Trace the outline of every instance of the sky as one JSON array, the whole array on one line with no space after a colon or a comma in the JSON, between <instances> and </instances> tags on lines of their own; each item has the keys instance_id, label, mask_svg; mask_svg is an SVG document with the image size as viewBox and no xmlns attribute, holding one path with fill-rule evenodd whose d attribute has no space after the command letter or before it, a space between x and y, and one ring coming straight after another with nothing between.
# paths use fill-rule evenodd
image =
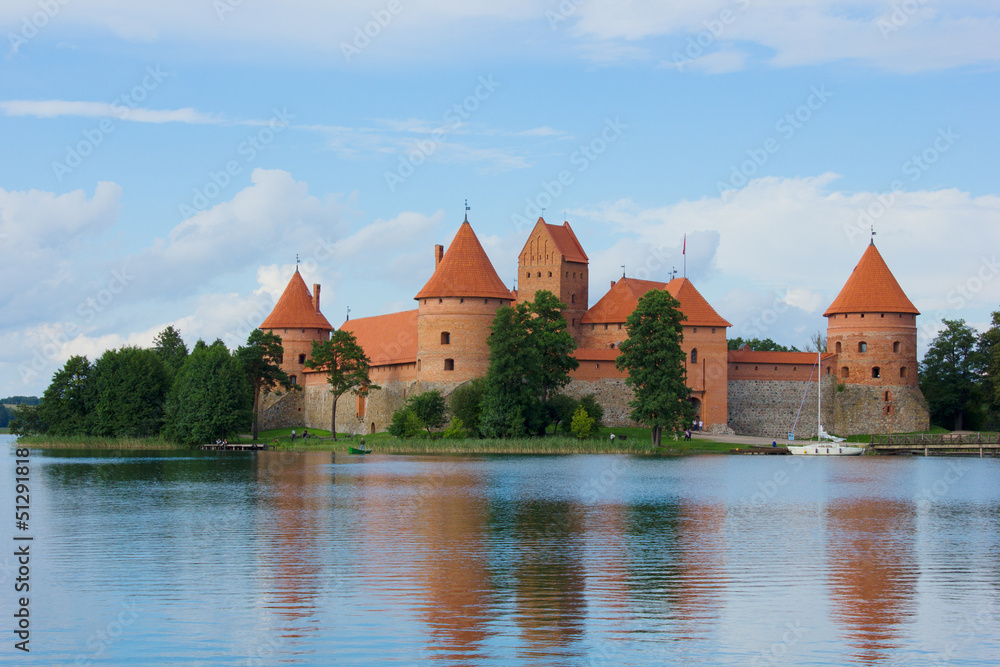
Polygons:
<instances>
[{"instance_id":1,"label":"sky","mask_svg":"<svg viewBox=\"0 0 1000 667\"><path fill-rule=\"evenodd\" d=\"M125 345L148 346L167 324L177 327L188 344L220 338L233 349L265 318L299 263L305 282L322 284L321 309L332 323L416 307L413 297L433 272L433 244L449 244L466 213L502 280L514 286L518 253L539 214L554 225L569 220L590 258L592 305L620 275L663 281L683 272L732 327L728 337L760 337L804 349L872 238L917 309L920 356L947 319L962 319L982 331L1000 305L1000 85L1000 6L988 0L672 0L452 0L340 2L317 0L3 0L0 14L0 395L39 395L67 359Z\"/></svg>"}]
</instances>

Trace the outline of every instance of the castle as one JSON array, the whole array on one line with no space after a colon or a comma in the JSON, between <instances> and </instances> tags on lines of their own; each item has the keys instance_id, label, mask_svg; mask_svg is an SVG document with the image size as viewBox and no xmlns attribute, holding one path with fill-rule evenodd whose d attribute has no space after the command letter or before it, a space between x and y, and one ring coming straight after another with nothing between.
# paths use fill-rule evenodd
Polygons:
<instances>
[{"instance_id":1,"label":"castle","mask_svg":"<svg viewBox=\"0 0 1000 667\"><path fill-rule=\"evenodd\" d=\"M732 325L717 313L687 278L675 278L666 283L624 277L611 283L609 290L589 308L589 259L568 222L552 226L539 217L518 257L519 290L511 290L502 283L466 217L447 250L435 244L433 274L415 295L416 309L345 321L340 328L352 332L371 360L371 381L382 388L365 396L346 393L338 403L337 430L369 434L387 429L393 412L412 394L437 388L447 395L459 385L486 374L489 364L488 336L497 309L534 298L536 291L549 290L568 306L563 315L578 346L574 354L579 364L564 392L576 398L592 392L603 407L607 426L635 425L629 419L631 392L615 365L619 343L626 337L625 322L645 292L664 289L677 299L685 316L682 347L686 357L686 374L692 405L708 431L784 438L792 430L801 438L816 433L817 388L821 386L824 429L839 434L921 431L929 426L928 409L917 383L916 311L872 242L824 316L828 318L827 347L818 369L816 353L727 350L726 329ZM261 329L281 336L284 350L281 366L304 391L271 393L262 403L261 426L266 429L285 426L328 427L332 405L325 374L304 367L313 340L326 340L333 329L320 310L320 285L309 291L297 269Z\"/></svg>"}]
</instances>

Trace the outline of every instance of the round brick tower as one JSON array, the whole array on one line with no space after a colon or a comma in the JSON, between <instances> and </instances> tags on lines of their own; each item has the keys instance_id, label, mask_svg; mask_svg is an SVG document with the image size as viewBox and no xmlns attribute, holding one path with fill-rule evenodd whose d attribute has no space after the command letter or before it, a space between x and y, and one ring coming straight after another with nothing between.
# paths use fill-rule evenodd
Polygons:
<instances>
[{"instance_id":1,"label":"round brick tower","mask_svg":"<svg viewBox=\"0 0 1000 667\"><path fill-rule=\"evenodd\" d=\"M322 341L328 339L333 328L320 311L320 285L314 284L311 295L296 266L296 270L272 311L259 327L266 333L274 333L282 338L283 355L281 367L296 383L302 383L305 361L311 352L313 340Z\"/></svg>"},{"instance_id":2,"label":"round brick tower","mask_svg":"<svg viewBox=\"0 0 1000 667\"><path fill-rule=\"evenodd\" d=\"M435 246L435 272L415 297L418 303L417 330L417 380L424 383L452 385L485 375L489 366L489 350L487 341L496 312L501 306L510 305L515 297L501 281L466 218L446 252L439 246Z\"/></svg>"},{"instance_id":3,"label":"round brick tower","mask_svg":"<svg viewBox=\"0 0 1000 667\"><path fill-rule=\"evenodd\" d=\"M828 319L827 350L837 355L835 370L838 382L851 391L838 390L839 413L837 420L840 434L921 430L927 425L926 403L918 387L917 366L917 334L916 317L919 313L903 291L872 241L837 297L824 314Z\"/></svg>"}]
</instances>

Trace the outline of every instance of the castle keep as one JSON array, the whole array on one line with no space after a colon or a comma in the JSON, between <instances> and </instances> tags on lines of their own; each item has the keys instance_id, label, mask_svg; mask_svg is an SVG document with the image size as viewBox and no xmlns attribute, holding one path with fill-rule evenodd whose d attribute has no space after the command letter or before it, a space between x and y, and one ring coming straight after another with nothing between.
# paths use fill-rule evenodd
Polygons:
<instances>
[{"instance_id":1,"label":"castle keep","mask_svg":"<svg viewBox=\"0 0 1000 667\"><path fill-rule=\"evenodd\" d=\"M372 361L371 379L382 388L366 397L345 394L338 403L337 427L339 431L369 433L387 429L393 412L413 393L437 388L447 395L457 386L486 374L489 364L488 335L497 309L534 298L536 291L549 290L568 306L563 315L577 344L578 367L565 393L578 397L592 392L605 409L605 422L612 426L633 425L628 417L631 394L615 364L627 319L643 295L654 289L669 291L685 315L682 346L693 407L707 430L782 438L794 430L799 438L815 434L817 387L823 392L823 424L828 431L839 434L925 430L929 424L927 406L916 382L916 311L872 242L827 312L828 350L817 365L816 353L727 350L726 328L732 325L719 315L686 277L664 283L624 277L611 283L607 292L589 308L589 259L568 222L552 226L539 217L518 257L518 290L508 289L499 278L466 217L447 250L434 245L432 274L415 296L416 309L344 322L340 327L353 333ZM324 375L304 367L313 341L328 338L333 329L320 310L318 284L311 293L297 270L261 328L283 337L284 354L281 366L304 391L270 394L262 402L262 427L300 426L321 428L328 424L332 401Z\"/></svg>"}]
</instances>

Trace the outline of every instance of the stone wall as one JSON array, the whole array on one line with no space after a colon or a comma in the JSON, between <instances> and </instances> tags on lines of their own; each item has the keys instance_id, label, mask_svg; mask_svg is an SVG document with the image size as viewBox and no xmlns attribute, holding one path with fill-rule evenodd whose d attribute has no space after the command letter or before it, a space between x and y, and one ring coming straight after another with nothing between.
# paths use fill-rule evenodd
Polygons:
<instances>
[{"instance_id":1,"label":"stone wall","mask_svg":"<svg viewBox=\"0 0 1000 667\"><path fill-rule=\"evenodd\" d=\"M841 384L836 394L834 419L831 427L826 429L839 435L848 435L872 433L901 433L927 430L929 426L929 412L927 403L918 387L906 385L887 385L881 386L847 385Z\"/></svg>"},{"instance_id":2,"label":"stone wall","mask_svg":"<svg viewBox=\"0 0 1000 667\"><path fill-rule=\"evenodd\" d=\"M801 439L815 436L817 423L817 405L816 382L777 380L733 380L728 382L728 426L738 434L783 439L795 428L796 437ZM835 410L833 402L837 384L834 378L823 380L823 426L826 431L834 434Z\"/></svg>"},{"instance_id":3,"label":"stone wall","mask_svg":"<svg viewBox=\"0 0 1000 667\"><path fill-rule=\"evenodd\" d=\"M268 430L282 428L298 428L306 425L306 416L304 410L306 390L294 390L287 392L281 391L262 393L259 400L259 407L260 411L259 424L260 430Z\"/></svg>"},{"instance_id":4,"label":"stone wall","mask_svg":"<svg viewBox=\"0 0 1000 667\"><path fill-rule=\"evenodd\" d=\"M563 389L562 393L577 399L587 394L594 394L597 401L604 409L603 422L605 426L616 427L627 427L641 426L629 419L630 408L628 404L633 398L632 390L625 383L624 379L604 379L591 381L579 380L573 380Z\"/></svg>"}]
</instances>

